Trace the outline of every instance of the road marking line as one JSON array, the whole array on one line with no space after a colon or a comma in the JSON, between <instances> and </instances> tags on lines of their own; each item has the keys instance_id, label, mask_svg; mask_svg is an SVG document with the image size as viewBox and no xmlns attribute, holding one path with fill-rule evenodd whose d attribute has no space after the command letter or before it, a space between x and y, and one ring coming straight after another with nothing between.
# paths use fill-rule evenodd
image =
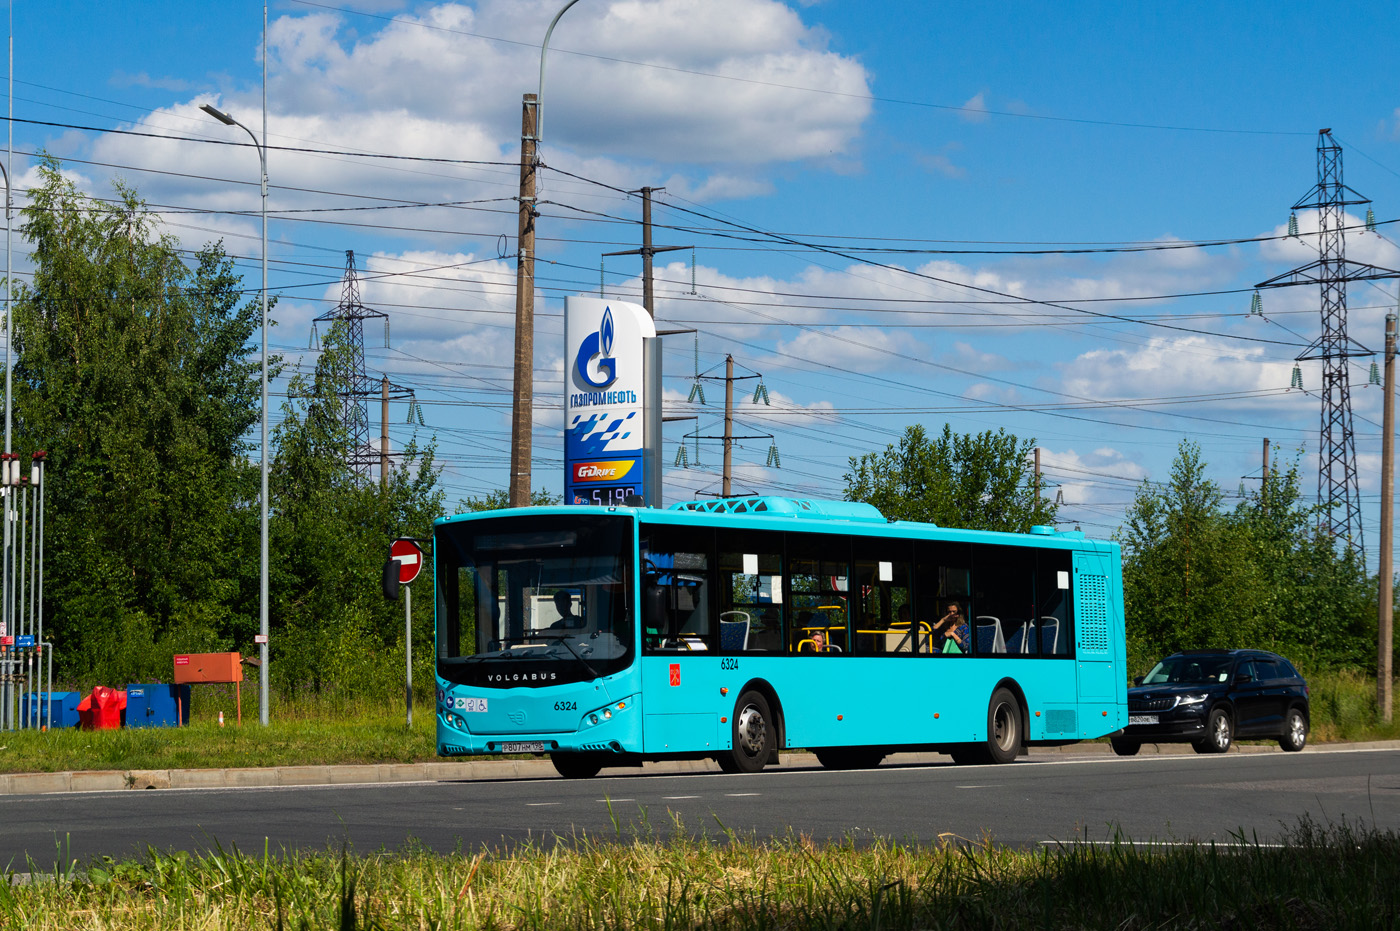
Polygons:
<instances>
[{"instance_id":1,"label":"road marking line","mask_svg":"<svg viewBox=\"0 0 1400 931\"><path fill-rule=\"evenodd\" d=\"M1070 846L1077 845L1110 846L1117 845L1139 847L1171 847L1194 848L1205 847L1285 849L1287 845L1275 843L1262 843L1214 840L1190 841L1136 841L1126 840L1108 841L1075 839L1066 841L1044 840L1037 842L1042 846Z\"/></svg>"},{"instance_id":2,"label":"road marking line","mask_svg":"<svg viewBox=\"0 0 1400 931\"><path fill-rule=\"evenodd\" d=\"M986 784L984 785L961 785L955 786L955 788L962 789L971 789L990 788L1005 787L1001 784Z\"/></svg>"},{"instance_id":3,"label":"road marking line","mask_svg":"<svg viewBox=\"0 0 1400 931\"><path fill-rule=\"evenodd\" d=\"M686 796L679 796L661 797L665 800L677 800L696 799L702 796L690 795Z\"/></svg>"},{"instance_id":4,"label":"road marking line","mask_svg":"<svg viewBox=\"0 0 1400 931\"><path fill-rule=\"evenodd\" d=\"M748 793L726 793L726 797L753 797L760 796L762 793L753 792Z\"/></svg>"},{"instance_id":5,"label":"road marking line","mask_svg":"<svg viewBox=\"0 0 1400 931\"><path fill-rule=\"evenodd\" d=\"M560 805L563 803L557 802L546 802L544 803L525 803L527 807L547 807Z\"/></svg>"},{"instance_id":6,"label":"road marking line","mask_svg":"<svg viewBox=\"0 0 1400 931\"><path fill-rule=\"evenodd\" d=\"M630 802L634 802L636 799L628 798L620 798L610 799L605 798L596 800L601 803Z\"/></svg>"}]
</instances>

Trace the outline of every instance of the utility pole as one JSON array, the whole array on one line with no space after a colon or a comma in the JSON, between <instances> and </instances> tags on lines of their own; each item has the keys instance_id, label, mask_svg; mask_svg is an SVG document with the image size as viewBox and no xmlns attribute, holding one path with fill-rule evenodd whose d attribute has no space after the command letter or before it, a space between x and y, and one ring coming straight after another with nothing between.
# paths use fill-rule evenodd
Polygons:
<instances>
[{"instance_id":1,"label":"utility pole","mask_svg":"<svg viewBox=\"0 0 1400 931\"><path fill-rule=\"evenodd\" d=\"M389 433L388 424L389 404L390 400L409 400L408 422L412 424L415 411L418 415L418 423L423 424L423 417L413 389L400 386L390 381L384 374L381 380L381 430L378 456L381 473L381 487L386 488L391 465L391 457L389 449Z\"/></svg>"},{"instance_id":2,"label":"utility pole","mask_svg":"<svg viewBox=\"0 0 1400 931\"><path fill-rule=\"evenodd\" d=\"M380 448L381 488L386 488L389 469L389 441L388 428L389 396L390 384L389 380L385 374L381 381L381 425Z\"/></svg>"},{"instance_id":3,"label":"utility pole","mask_svg":"<svg viewBox=\"0 0 1400 931\"><path fill-rule=\"evenodd\" d=\"M643 289L643 305L651 317L655 320L654 292L653 287L653 258L655 254L692 248L692 246L652 246L652 221L651 216L652 194L665 188L642 187L634 193L640 193L643 199L642 212L642 247L638 249L602 253L607 256L640 255L643 261L642 283Z\"/></svg>"},{"instance_id":4,"label":"utility pole","mask_svg":"<svg viewBox=\"0 0 1400 931\"><path fill-rule=\"evenodd\" d=\"M337 390L339 401L338 417L346 438L346 462L354 473L368 477L380 457L371 438L366 401L376 393L365 366L364 326L367 320L383 320L385 328L385 345L388 346L388 315L365 306L361 303L354 250L347 250L341 297L337 307L313 320L313 327L321 323L344 325L344 346L347 356L343 365L335 370L341 385Z\"/></svg>"},{"instance_id":5,"label":"utility pole","mask_svg":"<svg viewBox=\"0 0 1400 931\"><path fill-rule=\"evenodd\" d=\"M1381 496L1380 545L1378 582L1378 653L1377 698L1381 720L1388 724L1392 718L1393 588L1392 534L1394 483L1394 375L1396 347L1396 313L1386 316L1385 332Z\"/></svg>"},{"instance_id":6,"label":"utility pole","mask_svg":"<svg viewBox=\"0 0 1400 931\"><path fill-rule=\"evenodd\" d=\"M734 372L732 355L726 355L726 386L723 445L722 488L722 497L728 498L731 493L733 426L733 390Z\"/></svg>"},{"instance_id":7,"label":"utility pole","mask_svg":"<svg viewBox=\"0 0 1400 931\"><path fill-rule=\"evenodd\" d=\"M773 439L772 434L745 435L735 436L734 431L734 411L733 390L734 382L742 380L758 380L759 385L755 393L755 404L760 396L767 404L767 389L763 386L761 374L757 373L735 376L734 371L735 363L732 355L725 355L725 402L723 435L700 435L698 425L695 433L691 435L697 442L701 439L723 441L723 456L721 496L727 498L732 494L732 456L734 443L739 440L752 439ZM720 376L701 374L696 376L696 380L720 380ZM770 461L775 455L776 445L770 452Z\"/></svg>"},{"instance_id":8,"label":"utility pole","mask_svg":"<svg viewBox=\"0 0 1400 931\"><path fill-rule=\"evenodd\" d=\"M662 424L665 419L662 409L663 386L662 355L660 337L671 333L694 332L687 330L657 331L656 337L644 339L644 390L645 394L644 441L646 463L644 497L649 505L662 507ZM654 246L652 242L652 228L651 209L653 192L662 188L642 187L639 191L643 197L642 218L642 248L635 250L626 250L604 253L604 256L641 255L643 262L643 306L654 322L656 318L653 283L653 258L656 253L692 248L688 246ZM603 291L600 283L600 298Z\"/></svg>"},{"instance_id":9,"label":"utility pole","mask_svg":"<svg viewBox=\"0 0 1400 931\"><path fill-rule=\"evenodd\" d=\"M530 503L532 444L533 372L533 334L536 195L536 147L537 95L526 93L523 97L519 210L513 411L509 502L512 507L527 507Z\"/></svg>"},{"instance_id":10,"label":"utility pole","mask_svg":"<svg viewBox=\"0 0 1400 931\"><path fill-rule=\"evenodd\" d=\"M1320 528L1364 559L1365 552L1349 383L1349 359L1374 354L1347 335L1346 284L1351 281L1400 277L1400 272L1348 260L1345 255L1345 207L1371 202L1343 183L1342 151L1328 129L1320 129L1317 144L1317 183L1291 209L1316 208L1319 217L1318 260L1257 284L1258 288L1317 283L1320 289L1321 333L1296 359L1323 362L1318 487Z\"/></svg>"},{"instance_id":11,"label":"utility pole","mask_svg":"<svg viewBox=\"0 0 1400 931\"><path fill-rule=\"evenodd\" d=\"M1041 447L1034 447L1034 493L1037 504L1039 503L1041 492Z\"/></svg>"}]
</instances>

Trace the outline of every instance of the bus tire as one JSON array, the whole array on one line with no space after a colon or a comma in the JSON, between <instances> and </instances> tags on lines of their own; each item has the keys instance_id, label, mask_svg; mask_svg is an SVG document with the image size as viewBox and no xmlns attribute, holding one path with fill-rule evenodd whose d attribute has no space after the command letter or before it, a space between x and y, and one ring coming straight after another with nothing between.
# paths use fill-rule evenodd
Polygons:
<instances>
[{"instance_id":1,"label":"bus tire","mask_svg":"<svg viewBox=\"0 0 1400 931\"><path fill-rule=\"evenodd\" d=\"M551 762L560 776L570 779L583 779L595 777L603 767L603 758L600 754L581 752L560 752L551 754Z\"/></svg>"},{"instance_id":2,"label":"bus tire","mask_svg":"<svg viewBox=\"0 0 1400 931\"><path fill-rule=\"evenodd\" d=\"M882 761L886 753L877 749L865 748L822 748L813 751L818 761L824 768L834 770L847 770L876 768Z\"/></svg>"},{"instance_id":3,"label":"bus tire","mask_svg":"<svg viewBox=\"0 0 1400 931\"><path fill-rule=\"evenodd\" d=\"M1020 753L1022 737L1022 716L1019 703L1015 696L1009 689L1003 687L995 690L989 703L987 726L986 754L988 762L1003 764L1013 762Z\"/></svg>"},{"instance_id":4,"label":"bus tire","mask_svg":"<svg viewBox=\"0 0 1400 931\"><path fill-rule=\"evenodd\" d=\"M755 690L750 690L741 694L735 706L731 721L732 749L726 754L720 754L717 759L721 769L729 773L755 773L762 770L776 746L776 728L769 705L763 694Z\"/></svg>"}]
</instances>

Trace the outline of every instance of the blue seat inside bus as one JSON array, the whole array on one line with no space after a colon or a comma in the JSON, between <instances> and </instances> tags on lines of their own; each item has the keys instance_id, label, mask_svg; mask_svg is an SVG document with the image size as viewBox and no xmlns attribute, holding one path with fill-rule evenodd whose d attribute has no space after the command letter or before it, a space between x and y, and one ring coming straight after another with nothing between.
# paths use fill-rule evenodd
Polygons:
<instances>
[{"instance_id":1,"label":"blue seat inside bus","mask_svg":"<svg viewBox=\"0 0 1400 931\"><path fill-rule=\"evenodd\" d=\"M720 649L726 651L743 651L747 649L751 622L750 617L747 613L739 611L723 612L719 625L720 629Z\"/></svg>"},{"instance_id":2,"label":"blue seat inside bus","mask_svg":"<svg viewBox=\"0 0 1400 931\"><path fill-rule=\"evenodd\" d=\"M991 654L1003 654L1007 652L1006 643L1003 636L999 619L991 616L977 616L976 621L976 632L977 652L982 655Z\"/></svg>"}]
</instances>

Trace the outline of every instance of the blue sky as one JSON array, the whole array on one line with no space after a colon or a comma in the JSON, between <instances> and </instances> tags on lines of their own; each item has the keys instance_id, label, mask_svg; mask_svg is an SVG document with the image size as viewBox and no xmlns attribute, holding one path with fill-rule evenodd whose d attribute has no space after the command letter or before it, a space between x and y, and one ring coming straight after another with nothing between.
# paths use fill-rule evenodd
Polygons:
<instances>
[{"instance_id":1,"label":"blue sky","mask_svg":"<svg viewBox=\"0 0 1400 931\"><path fill-rule=\"evenodd\" d=\"M839 496L848 457L882 448L912 422L964 431L1003 427L1040 444L1050 493L1063 493L1062 518L1100 536L1115 530L1139 480L1164 478L1183 437L1201 443L1212 475L1230 493L1258 472L1263 437L1301 464L1305 489L1315 490L1319 396L1287 389L1295 355L1319 332L1316 288L1266 292L1266 320L1246 318L1253 284L1316 258L1315 239L1251 241L1213 247L1067 254L1069 250L1282 236L1293 203L1316 182L1316 130L1329 126L1344 149L1346 183L1373 199L1380 234L1349 234L1350 258L1400 268L1391 220L1400 217L1400 91L1376 39L1400 34L1395 4L781 3L768 0L581 0L556 28L546 77L536 375L535 486L561 488L562 296L598 289L600 253L639 245L639 201L620 192L656 185L657 244L695 245L695 294L688 250L658 260L658 326L699 328L699 368L720 366L726 353L764 376L772 406L741 404L745 433L773 433L783 468L767 467L768 441L747 441L734 457L742 490ZM488 0L460 4L279 0L270 5L270 143L275 146L496 163L462 164L271 152L271 287L282 294L273 345L292 360L309 366L310 320L334 304L345 249L356 250L366 304L392 315L392 348L368 341L368 369L416 389L443 457L449 500L506 486L519 96L537 88L540 39L559 2ZM49 2L14 5L16 181L23 188L41 146L97 194L121 176L167 214L167 231L192 248L220 236L256 287L258 246L256 211L256 159L247 148L147 138L118 130L242 142L197 109L210 101L259 129L261 4ZM1352 373L1358 459L1371 561L1377 534L1380 399L1360 362ZM1376 349L1396 285L1352 286L1350 335ZM718 445L701 445L702 467L667 472L669 501L717 490ZM696 343L671 336L666 357L671 412L686 414ZM607 259L607 296L636 299L638 261ZM701 432L718 433L720 386L708 383ZM994 303L965 284L1034 301ZM668 462L690 424L668 425ZM1319 387L1318 363L1303 363L1305 388Z\"/></svg>"}]
</instances>

